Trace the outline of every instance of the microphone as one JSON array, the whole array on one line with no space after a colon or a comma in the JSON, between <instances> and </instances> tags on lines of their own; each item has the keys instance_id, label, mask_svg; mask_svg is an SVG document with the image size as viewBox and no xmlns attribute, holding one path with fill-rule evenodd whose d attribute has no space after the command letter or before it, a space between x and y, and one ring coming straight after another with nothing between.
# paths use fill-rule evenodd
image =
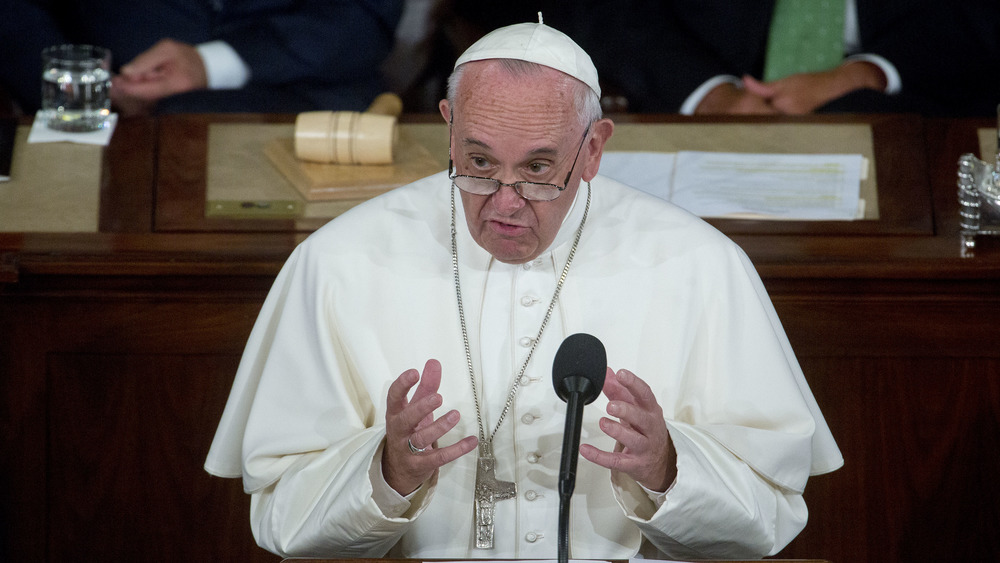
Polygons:
<instances>
[{"instance_id":1,"label":"microphone","mask_svg":"<svg viewBox=\"0 0 1000 563\"><path fill-rule=\"evenodd\" d=\"M567 408L561 458L558 490L560 499L558 557L559 563L566 563L568 559L568 531L570 499L574 489L583 411L583 406L594 401L601 393L606 375L607 361L605 349L600 340L590 334L578 333L566 338L557 351L553 364L553 384L557 395L568 404Z\"/></svg>"}]
</instances>

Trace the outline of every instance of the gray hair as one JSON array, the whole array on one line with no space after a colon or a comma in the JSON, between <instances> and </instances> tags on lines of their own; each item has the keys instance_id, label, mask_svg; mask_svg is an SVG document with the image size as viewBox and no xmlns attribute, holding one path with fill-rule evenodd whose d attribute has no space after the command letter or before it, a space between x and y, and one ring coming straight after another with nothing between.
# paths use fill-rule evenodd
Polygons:
<instances>
[{"instance_id":1,"label":"gray hair","mask_svg":"<svg viewBox=\"0 0 1000 563\"><path fill-rule=\"evenodd\" d=\"M574 104L581 123L584 127L588 127L603 116L600 100L596 92L579 80L573 79ZM538 73L546 66L518 59L494 59L499 62L504 70L512 76L523 76ZM467 63L457 66L448 79L447 96L450 108L454 111L457 94L461 80L464 75Z\"/></svg>"}]
</instances>

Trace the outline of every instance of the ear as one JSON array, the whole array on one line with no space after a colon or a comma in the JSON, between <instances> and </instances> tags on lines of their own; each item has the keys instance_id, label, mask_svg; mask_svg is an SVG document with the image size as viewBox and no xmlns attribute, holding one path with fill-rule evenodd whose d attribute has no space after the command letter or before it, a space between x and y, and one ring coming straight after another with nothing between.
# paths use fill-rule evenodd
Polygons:
<instances>
[{"instance_id":1,"label":"ear","mask_svg":"<svg viewBox=\"0 0 1000 563\"><path fill-rule=\"evenodd\" d=\"M614 124L609 118L602 118L594 123L591 127L590 136L585 147L585 155L584 166L582 170L582 180L588 182L597 175L601 159L605 145L612 135L614 128Z\"/></svg>"},{"instance_id":2,"label":"ear","mask_svg":"<svg viewBox=\"0 0 1000 563\"><path fill-rule=\"evenodd\" d=\"M442 99L439 103L439 110L446 123L449 123L451 119L451 114L450 105L447 99Z\"/></svg>"}]
</instances>

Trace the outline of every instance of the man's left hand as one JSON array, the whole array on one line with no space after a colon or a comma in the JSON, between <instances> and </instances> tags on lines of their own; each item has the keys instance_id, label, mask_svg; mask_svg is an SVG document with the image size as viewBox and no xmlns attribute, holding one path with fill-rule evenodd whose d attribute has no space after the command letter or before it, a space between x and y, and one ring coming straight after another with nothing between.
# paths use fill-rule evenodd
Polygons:
<instances>
[{"instance_id":1,"label":"man's left hand","mask_svg":"<svg viewBox=\"0 0 1000 563\"><path fill-rule=\"evenodd\" d=\"M588 444L581 445L580 453L585 459L612 470L623 472L648 489L661 492L666 490L673 482L676 475L676 453L660 406L649 386L641 379L627 370L620 370L616 373L608 367L603 392L609 400L607 413L618 420L602 416L599 427L617 442L613 452L606 452Z\"/></svg>"}]
</instances>

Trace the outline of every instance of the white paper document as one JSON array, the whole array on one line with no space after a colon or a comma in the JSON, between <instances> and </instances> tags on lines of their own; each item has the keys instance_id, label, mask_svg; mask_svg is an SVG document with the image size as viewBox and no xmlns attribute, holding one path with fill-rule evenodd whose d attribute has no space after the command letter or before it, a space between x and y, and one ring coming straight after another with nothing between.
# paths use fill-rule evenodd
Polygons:
<instances>
[{"instance_id":1,"label":"white paper document","mask_svg":"<svg viewBox=\"0 0 1000 563\"><path fill-rule=\"evenodd\" d=\"M860 199L860 184L864 169L864 158L858 154L768 154L682 151L677 153L608 152L603 156L600 173L667 200L701 217L742 217L766 219L830 220L853 220L863 216L863 203Z\"/></svg>"}]
</instances>

